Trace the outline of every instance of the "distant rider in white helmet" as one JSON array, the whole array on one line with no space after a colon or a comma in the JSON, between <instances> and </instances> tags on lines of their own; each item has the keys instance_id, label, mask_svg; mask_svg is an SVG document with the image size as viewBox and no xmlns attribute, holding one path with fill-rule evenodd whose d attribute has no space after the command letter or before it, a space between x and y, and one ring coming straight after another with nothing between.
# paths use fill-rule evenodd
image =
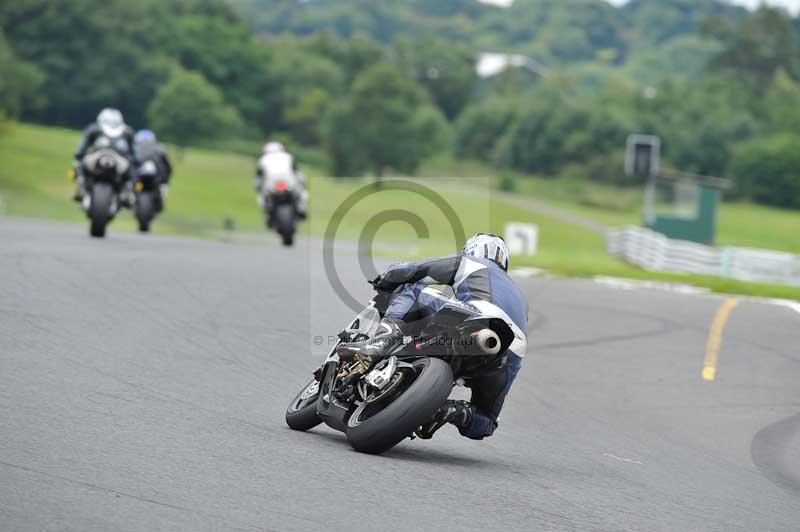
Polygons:
<instances>
[{"instance_id":1,"label":"distant rider in white helmet","mask_svg":"<svg viewBox=\"0 0 800 532\"><path fill-rule=\"evenodd\" d=\"M507 360L505 366L491 373L472 379L466 384L473 390L470 402L449 400L434 416L432 420L416 431L417 436L426 439L432 437L433 433L447 423L455 425L463 436L473 439L482 439L491 435L498 426L498 418L506 396L520 368L527 346L527 329L528 307L527 300L507 273L509 253L503 239L491 233L479 233L468 239L460 253L452 256L411 263L401 263L392 266L372 282L376 289L391 292L390 301L374 337L365 341L339 345L338 352L365 357L381 357L406 336L411 336L426 319L446 304L463 305L482 314L503 319L516 335L507 352ZM428 285L446 285L452 287L455 297L454 301Z\"/></svg>"},{"instance_id":2,"label":"distant rider in white helmet","mask_svg":"<svg viewBox=\"0 0 800 532\"><path fill-rule=\"evenodd\" d=\"M104 108L98 115L96 121L85 128L81 141L74 154L75 160L74 166L77 187L73 199L81 202L84 192L85 169L82 164L83 157L94 147L96 141L101 137L106 137L110 142L110 146L118 153L133 163L135 159L133 151L134 137L134 132L124 121L122 113L118 110L113 108ZM130 174L123 177L126 181L126 190L131 188ZM123 204L132 193L132 188L129 195L123 194Z\"/></svg>"},{"instance_id":3,"label":"distant rider in white helmet","mask_svg":"<svg viewBox=\"0 0 800 532\"><path fill-rule=\"evenodd\" d=\"M264 144L263 155L258 159L256 174L253 184L254 188L258 195L259 204L262 208L266 189L274 181L282 180L294 185L293 189L295 194L295 205L298 216L302 219L307 218L307 206L309 194L306 187L306 177L298 168L295 158L287 152L282 143L273 141Z\"/></svg>"}]
</instances>

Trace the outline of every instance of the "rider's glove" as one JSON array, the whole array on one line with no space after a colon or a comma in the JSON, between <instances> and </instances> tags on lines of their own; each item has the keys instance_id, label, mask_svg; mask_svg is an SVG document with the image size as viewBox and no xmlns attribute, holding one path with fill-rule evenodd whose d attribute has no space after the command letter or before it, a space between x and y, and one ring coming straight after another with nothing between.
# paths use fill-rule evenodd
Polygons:
<instances>
[{"instance_id":1,"label":"rider's glove","mask_svg":"<svg viewBox=\"0 0 800 532\"><path fill-rule=\"evenodd\" d=\"M380 274L374 279L368 282L377 290L391 292L396 288L396 284L390 282L385 279L385 274Z\"/></svg>"},{"instance_id":2,"label":"rider's glove","mask_svg":"<svg viewBox=\"0 0 800 532\"><path fill-rule=\"evenodd\" d=\"M77 160L73 162L71 169L68 171L68 175L71 180L74 181L82 175L81 163Z\"/></svg>"}]
</instances>

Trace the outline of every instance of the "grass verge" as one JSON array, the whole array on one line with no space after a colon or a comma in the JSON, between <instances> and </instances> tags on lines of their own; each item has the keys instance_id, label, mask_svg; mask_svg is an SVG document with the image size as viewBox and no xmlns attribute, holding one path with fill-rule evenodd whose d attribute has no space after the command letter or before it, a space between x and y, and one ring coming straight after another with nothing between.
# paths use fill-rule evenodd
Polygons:
<instances>
[{"instance_id":1,"label":"grass verge","mask_svg":"<svg viewBox=\"0 0 800 532\"><path fill-rule=\"evenodd\" d=\"M456 212L466 235L479 231L502 232L508 220L538 224L540 232L539 251L535 257L514 257L515 265L542 267L557 275L574 276L606 275L687 283L722 292L800 300L800 288L750 283L712 277L648 272L628 265L605 254L603 235L502 202L488 193L484 196L464 193L458 186L468 179L474 185L492 187L487 179L463 177L458 179L444 178L436 188ZM188 148L175 161L175 171L166 212L153 224L156 233L209 237L218 235L226 219L233 220L237 231L264 232L261 214L256 205L251 187L255 158L228 152ZM0 140L0 206L3 214L87 223L85 216L69 198L74 185L65 177L80 133L64 129L18 124ZM395 243L397 259L411 259L454 252L459 245L447 219L433 203L410 192L385 190L374 192L342 218L337 238L357 240L370 220L381 226L374 236L376 241ZM724 205L720 218L721 242L800 251L800 246L786 245L789 235L796 241L800 232L800 214L744 204ZM611 210L598 206L607 204L601 195L611 191L591 184L594 200L581 202L573 184L533 178L522 180L520 193L530 194L565 209L613 225L636 223L638 215L635 207ZM369 185L369 180L336 180L324 177L312 166L303 166L310 175L311 200L309 221L301 226L303 234L322 236L340 205L358 188ZM429 234L421 239L406 222L396 220L381 224L376 216L399 209L412 212L425 222ZM127 211L112 223L111 231L135 231L134 219ZM471 164L459 169L466 175L480 175L482 169ZM431 175L447 175L443 166ZM635 201L617 203L632 206Z\"/></svg>"}]
</instances>

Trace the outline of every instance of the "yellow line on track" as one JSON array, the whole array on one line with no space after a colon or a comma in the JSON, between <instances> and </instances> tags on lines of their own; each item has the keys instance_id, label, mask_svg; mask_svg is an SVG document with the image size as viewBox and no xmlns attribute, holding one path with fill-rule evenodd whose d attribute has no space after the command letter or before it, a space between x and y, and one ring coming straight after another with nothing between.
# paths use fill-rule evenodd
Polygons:
<instances>
[{"instance_id":1,"label":"yellow line on track","mask_svg":"<svg viewBox=\"0 0 800 532\"><path fill-rule=\"evenodd\" d=\"M721 343L722 335L725 325L733 308L740 302L734 298L727 298L719 308L712 323L708 338L704 363L701 375L703 380L708 381L713 381L716 375L718 356Z\"/></svg>"}]
</instances>

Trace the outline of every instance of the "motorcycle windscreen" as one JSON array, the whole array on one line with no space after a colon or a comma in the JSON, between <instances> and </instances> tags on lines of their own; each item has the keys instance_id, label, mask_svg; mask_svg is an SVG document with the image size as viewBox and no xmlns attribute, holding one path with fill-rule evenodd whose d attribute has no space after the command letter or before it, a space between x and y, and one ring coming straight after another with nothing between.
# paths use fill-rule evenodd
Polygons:
<instances>
[{"instance_id":1,"label":"motorcycle windscreen","mask_svg":"<svg viewBox=\"0 0 800 532\"><path fill-rule=\"evenodd\" d=\"M373 336L377 329L380 318L380 314L373 304L371 304L361 311L345 330L354 338L365 338Z\"/></svg>"},{"instance_id":2,"label":"motorcycle windscreen","mask_svg":"<svg viewBox=\"0 0 800 532\"><path fill-rule=\"evenodd\" d=\"M112 149L104 148L90 153L84 156L82 163L91 173L97 173L101 171L102 167L111 166L115 168L117 175L123 175L128 169L130 165L129 161Z\"/></svg>"},{"instance_id":3,"label":"motorcycle windscreen","mask_svg":"<svg viewBox=\"0 0 800 532\"><path fill-rule=\"evenodd\" d=\"M147 160L139 167L138 172L139 176L143 176L154 177L158 175L158 169L154 161L150 160Z\"/></svg>"}]
</instances>

